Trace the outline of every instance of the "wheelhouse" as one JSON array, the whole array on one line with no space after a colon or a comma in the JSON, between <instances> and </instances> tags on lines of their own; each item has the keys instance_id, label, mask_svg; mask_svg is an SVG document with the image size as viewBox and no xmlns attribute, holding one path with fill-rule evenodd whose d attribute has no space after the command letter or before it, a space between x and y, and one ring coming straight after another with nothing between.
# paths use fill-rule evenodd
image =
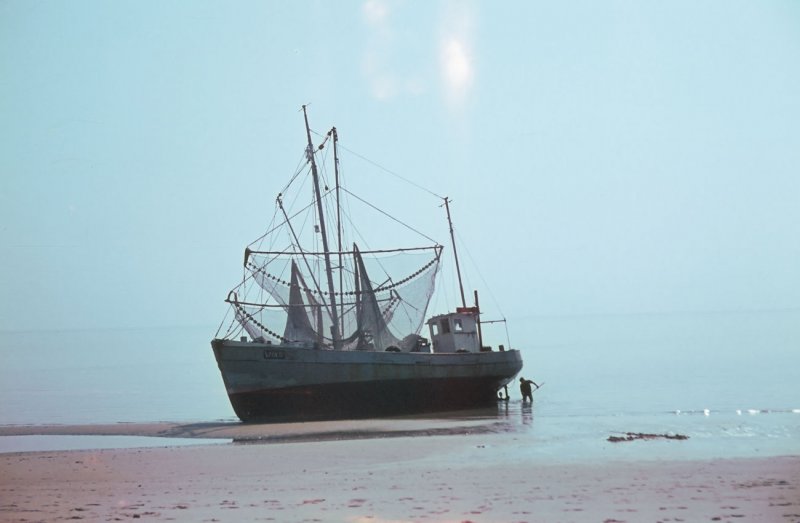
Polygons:
<instances>
[{"instance_id":1,"label":"wheelhouse","mask_svg":"<svg viewBox=\"0 0 800 523\"><path fill-rule=\"evenodd\" d=\"M480 338L478 330L477 312L460 312L438 315L431 318L427 321L429 327L432 344L432 352L437 353L470 352L480 352Z\"/></svg>"}]
</instances>

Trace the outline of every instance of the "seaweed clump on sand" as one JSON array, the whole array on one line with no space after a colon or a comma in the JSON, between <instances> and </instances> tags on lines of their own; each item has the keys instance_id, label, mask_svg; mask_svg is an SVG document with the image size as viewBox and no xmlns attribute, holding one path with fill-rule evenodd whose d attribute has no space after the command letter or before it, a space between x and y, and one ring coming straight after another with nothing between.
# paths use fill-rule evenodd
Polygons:
<instances>
[{"instance_id":1,"label":"seaweed clump on sand","mask_svg":"<svg viewBox=\"0 0 800 523\"><path fill-rule=\"evenodd\" d=\"M608 436L607 441L615 443L620 442L625 442L637 440L669 439L672 440L686 440L690 437L680 434L656 434L640 433L626 432L624 436Z\"/></svg>"}]
</instances>

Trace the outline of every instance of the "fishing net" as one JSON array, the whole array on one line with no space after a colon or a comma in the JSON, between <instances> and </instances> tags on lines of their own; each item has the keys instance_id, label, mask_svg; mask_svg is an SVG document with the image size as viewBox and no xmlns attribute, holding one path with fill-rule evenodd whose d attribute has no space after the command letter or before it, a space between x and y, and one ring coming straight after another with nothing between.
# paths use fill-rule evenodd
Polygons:
<instances>
[{"instance_id":1,"label":"fishing net","mask_svg":"<svg viewBox=\"0 0 800 523\"><path fill-rule=\"evenodd\" d=\"M408 250L360 252L355 245L353 251L331 254L333 298L330 293L323 255L318 253L291 254L287 253L249 252L245 264L263 299L252 301L233 295L229 299L236 317L251 337L282 343L298 343L329 347L334 345L334 323L338 326L341 350L384 350L395 345L402 350L414 350L434 288L441 252L440 246Z\"/></svg>"}]
</instances>

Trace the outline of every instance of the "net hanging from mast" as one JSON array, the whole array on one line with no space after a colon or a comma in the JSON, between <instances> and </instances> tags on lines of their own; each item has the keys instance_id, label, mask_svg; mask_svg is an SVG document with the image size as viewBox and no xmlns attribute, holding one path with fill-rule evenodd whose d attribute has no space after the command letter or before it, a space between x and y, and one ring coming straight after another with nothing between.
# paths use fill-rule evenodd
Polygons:
<instances>
[{"instance_id":1,"label":"net hanging from mast","mask_svg":"<svg viewBox=\"0 0 800 523\"><path fill-rule=\"evenodd\" d=\"M342 285L335 288L343 350L384 350L392 345L404 350L412 350L422 326L429 301L432 296L441 253L441 246L408 250L360 252L355 245L352 251L343 252ZM228 297L236 317L250 336L285 343L313 344L317 346L330 346L332 342L332 324L328 294L321 283L322 261L319 253L293 254L250 252L244 265L252 278L269 298L262 303L242 301L234 294Z\"/></svg>"}]
</instances>

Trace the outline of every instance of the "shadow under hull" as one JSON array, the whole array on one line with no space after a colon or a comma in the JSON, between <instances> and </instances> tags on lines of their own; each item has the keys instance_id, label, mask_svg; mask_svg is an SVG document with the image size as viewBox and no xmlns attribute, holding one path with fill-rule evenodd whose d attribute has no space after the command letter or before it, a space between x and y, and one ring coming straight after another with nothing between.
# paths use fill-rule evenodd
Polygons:
<instances>
[{"instance_id":1,"label":"shadow under hull","mask_svg":"<svg viewBox=\"0 0 800 523\"><path fill-rule=\"evenodd\" d=\"M502 378L454 378L329 384L228 394L237 417L246 422L266 421L312 420L364 418L430 412L466 409L489 406L497 403L497 391L501 386Z\"/></svg>"}]
</instances>

